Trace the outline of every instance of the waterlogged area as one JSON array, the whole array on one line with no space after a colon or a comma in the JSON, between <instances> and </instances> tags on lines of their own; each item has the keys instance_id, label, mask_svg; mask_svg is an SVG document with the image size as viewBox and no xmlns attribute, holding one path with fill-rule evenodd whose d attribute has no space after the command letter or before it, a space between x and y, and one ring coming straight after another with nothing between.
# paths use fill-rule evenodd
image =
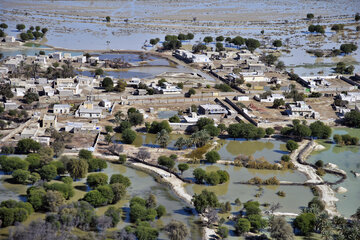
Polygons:
<instances>
[{"instance_id":1,"label":"waterlogged area","mask_svg":"<svg viewBox=\"0 0 360 240\"><path fill-rule=\"evenodd\" d=\"M287 181L302 182L306 181L306 177L303 174L296 171L289 170L285 171L265 170L248 169L243 167L238 167L230 165L226 166L221 164L215 164L211 165L192 165L190 169L184 172L184 177L194 180L192 174L193 170L199 167L209 172L219 170L225 170L230 174L230 179L228 182L214 186L201 185L197 184L187 184L186 189L191 195L195 193L201 193L202 189L207 189L216 193L220 201L223 202L229 201L233 203L237 197L243 202L250 200L255 200L261 203L279 203L282 207L277 211L284 212L299 213L302 207L305 207L306 203L312 199L313 195L308 187L296 186L263 186L261 191L257 186L238 184L236 182L244 182L254 177L258 177L265 179L275 176L281 181ZM280 197L275 193L279 191L283 191L286 193L286 197ZM254 196L258 193L262 193L260 197Z\"/></svg>"},{"instance_id":2,"label":"waterlogged area","mask_svg":"<svg viewBox=\"0 0 360 240\"><path fill-rule=\"evenodd\" d=\"M222 160L233 160L241 154L249 156L253 156L255 159L264 157L268 161L272 163L279 162L283 154L288 154L284 143L280 141L271 139L264 139L256 141L247 141L244 139L227 139L223 140L218 141L221 147L218 151Z\"/></svg>"},{"instance_id":3,"label":"waterlogged area","mask_svg":"<svg viewBox=\"0 0 360 240\"><path fill-rule=\"evenodd\" d=\"M357 211L355 210L359 207L360 191L359 185L360 183L360 178L355 176L350 171L360 172L360 157L359 146L337 146L336 144L319 142L327 148L319 152L315 152L309 157L308 162L314 163L319 160L321 160L325 163L332 163L337 165L342 170L346 171L347 175L347 179L342 183L333 187L335 188L342 186L348 190L346 193L339 193L335 195L339 200L336 204L339 212L345 216L349 217ZM333 134L338 134L342 135L344 134L348 134L359 137L360 135L360 129L343 129L334 129ZM335 181L339 179L336 176L328 174L324 176L324 179L330 181Z\"/></svg>"}]
</instances>

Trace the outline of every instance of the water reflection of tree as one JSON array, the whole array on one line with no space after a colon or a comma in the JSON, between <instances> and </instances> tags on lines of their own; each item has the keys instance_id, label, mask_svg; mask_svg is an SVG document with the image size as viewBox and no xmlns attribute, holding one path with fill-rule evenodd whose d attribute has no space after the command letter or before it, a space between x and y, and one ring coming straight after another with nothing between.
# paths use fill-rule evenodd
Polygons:
<instances>
[{"instance_id":1,"label":"water reflection of tree","mask_svg":"<svg viewBox=\"0 0 360 240\"><path fill-rule=\"evenodd\" d=\"M228 141L230 142L226 145L226 149L228 153L234 156L236 156L240 154L251 155L252 155L259 151L263 151L264 149L268 149L270 150L274 148L274 143L270 142L254 141L242 141L244 142L238 141Z\"/></svg>"}]
</instances>

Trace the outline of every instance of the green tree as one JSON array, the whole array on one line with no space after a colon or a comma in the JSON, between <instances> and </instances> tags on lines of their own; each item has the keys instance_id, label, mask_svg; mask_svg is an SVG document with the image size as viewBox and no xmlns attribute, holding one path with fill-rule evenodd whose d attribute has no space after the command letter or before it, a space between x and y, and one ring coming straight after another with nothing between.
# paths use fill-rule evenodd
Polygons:
<instances>
[{"instance_id":1,"label":"green tree","mask_svg":"<svg viewBox=\"0 0 360 240\"><path fill-rule=\"evenodd\" d=\"M118 128L118 131L122 133L124 130L129 129L133 126L132 125L129 121L125 120L126 121L121 121L121 122Z\"/></svg>"},{"instance_id":2,"label":"green tree","mask_svg":"<svg viewBox=\"0 0 360 240\"><path fill-rule=\"evenodd\" d=\"M96 75L94 76L99 76L104 75L104 73L103 69L99 68L97 69L96 69L94 73Z\"/></svg>"},{"instance_id":3,"label":"green tree","mask_svg":"<svg viewBox=\"0 0 360 240\"><path fill-rule=\"evenodd\" d=\"M65 203L65 200L63 196L60 192L56 191L48 190L50 191L47 191L44 198L45 208L50 211L53 212L58 211L59 207Z\"/></svg>"},{"instance_id":4,"label":"green tree","mask_svg":"<svg viewBox=\"0 0 360 240\"><path fill-rule=\"evenodd\" d=\"M88 160L93 158L92 153L93 152L83 149L81 149L78 154L78 156L80 159L84 159Z\"/></svg>"},{"instance_id":5,"label":"green tree","mask_svg":"<svg viewBox=\"0 0 360 240\"><path fill-rule=\"evenodd\" d=\"M68 200L72 197L73 197L75 193L73 188L71 184L69 184L69 180L67 180L67 183L60 183L56 182L51 184L47 184L43 186L48 190L57 191L61 193L66 200ZM70 180L72 181L71 177Z\"/></svg>"},{"instance_id":6,"label":"green tree","mask_svg":"<svg viewBox=\"0 0 360 240\"><path fill-rule=\"evenodd\" d=\"M183 172L189 169L189 165L185 163L180 163L179 165L178 163L178 168L181 173L182 175L183 173Z\"/></svg>"},{"instance_id":7,"label":"green tree","mask_svg":"<svg viewBox=\"0 0 360 240\"><path fill-rule=\"evenodd\" d=\"M161 148L166 148L170 141L170 137L168 132L164 129L161 130L161 131L157 133L156 139L156 143L158 143L159 144Z\"/></svg>"},{"instance_id":8,"label":"green tree","mask_svg":"<svg viewBox=\"0 0 360 240\"><path fill-rule=\"evenodd\" d=\"M196 92L194 88L190 88L187 93L187 96L191 97L191 95L195 95L196 93Z\"/></svg>"},{"instance_id":9,"label":"green tree","mask_svg":"<svg viewBox=\"0 0 360 240\"><path fill-rule=\"evenodd\" d=\"M113 203L115 203L119 201L125 196L126 192L126 187L122 184L118 183L114 183L110 185L112 190L114 194Z\"/></svg>"},{"instance_id":10,"label":"green tree","mask_svg":"<svg viewBox=\"0 0 360 240\"><path fill-rule=\"evenodd\" d=\"M187 239L189 232L185 224L181 222L173 220L173 221L166 225L165 228L164 228L170 240L183 240Z\"/></svg>"},{"instance_id":11,"label":"green tree","mask_svg":"<svg viewBox=\"0 0 360 240\"><path fill-rule=\"evenodd\" d=\"M267 136L270 136L274 134L275 130L272 128L266 128L265 131Z\"/></svg>"},{"instance_id":12,"label":"green tree","mask_svg":"<svg viewBox=\"0 0 360 240\"><path fill-rule=\"evenodd\" d=\"M309 20L314 18L314 14L312 13L308 13L307 15L307 19L309 19Z\"/></svg>"},{"instance_id":13,"label":"green tree","mask_svg":"<svg viewBox=\"0 0 360 240\"><path fill-rule=\"evenodd\" d=\"M24 30L25 29L25 25L23 24L17 24L16 27L17 30L20 31Z\"/></svg>"},{"instance_id":14,"label":"green tree","mask_svg":"<svg viewBox=\"0 0 360 240\"><path fill-rule=\"evenodd\" d=\"M207 36L202 40L207 44L211 42L213 42L213 38L211 36Z\"/></svg>"},{"instance_id":15,"label":"green tree","mask_svg":"<svg viewBox=\"0 0 360 240\"><path fill-rule=\"evenodd\" d=\"M169 169L172 169L175 165L175 161L170 158L166 156L160 156L158 159L158 164L165 167Z\"/></svg>"},{"instance_id":16,"label":"green tree","mask_svg":"<svg viewBox=\"0 0 360 240\"><path fill-rule=\"evenodd\" d=\"M5 173L10 172L20 169L24 170L28 170L28 166L29 166L28 162L18 157L12 157L2 156L0 159L0 163L2 171L7 172Z\"/></svg>"},{"instance_id":17,"label":"green tree","mask_svg":"<svg viewBox=\"0 0 360 240\"><path fill-rule=\"evenodd\" d=\"M203 183L203 182L205 179L207 175L206 171L200 168L196 168L193 172L193 175L197 183Z\"/></svg>"},{"instance_id":18,"label":"green tree","mask_svg":"<svg viewBox=\"0 0 360 240\"><path fill-rule=\"evenodd\" d=\"M213 150L209 152L205 155L207 162L212 163L216 163L219 159L220 161L220 156L218 152Z\"/></svg>"},{"instance_id":19,"label":"green tree","mask_svg":"<svg viewBox=\"0 0 360 240\"><path fill-rule=\"evenodd\" d=\"M178 115L175 115L169 118L169 122L174 123L179 123L180 121L180 119Z\"/></svg>"},{"instance_id":20,"label":"green tree","mask_svg":"<svg viewBox=\"0 0 360 240\"><path fill-rule=\"evenodd\" d=\"M219 238L224 239L228 237L229 230L228 228L224 226L220 226L217 231L217 234L221 237Z\"/></svg>"},{"instance_id":21,"label":"green tree","mask_svg":"<svg viewBox=\"0 0 360 240\"><path fill-rule=\"evenodd\" d=\"M97 190L94 190L87 192L84 197L84 200L92 205L92 206L97 207L101 206L106 205L107 201L107 199Z\"/></svg>"},{"instance_id":22,"label":"green tree","mask_svg":"<svg viewBox=\"0 0 360 240\"><path fill-rule=\"evenodd\" d=\"M119 183L125 186L126 188L130 186L131 184L131 182L129 178L125 176L124 176L121 174L113 174L110 179L110 184Z\"/></svg>"},{"instance_id":23,"label":"green tree","mask_svg":"<svg viewBox=\"0 0 360 240\"><path fill-rule=\"evenodd\" d=\"M22 184L26 183L30 175L30 172L25 170L19 169L14 171L13 170L12 176L15 182L18 183Z\"/></svg>"},{"instance_id":24,"label":"green tree","mask_svg":"<svg viewBox=\"0 0 360 240\"><path fill-rule=\"evenodd\" d=\"M257 48L261 47L260 46L260 42L259 41L255 39L249 38L250 39L246 39L245 42L246 45L248 49L252 52Z\"/></svg>"},{"instance_id":25,"label":"green tree","mask_svg":"<svg viewBox=\"0 0 360 240\"><path fill-rule=\"evenodd\" d=\"M267 225L267 221L260 216L262 215L258 215L254 214L253 215L249 215L248 218L249 221L251 226L251 231L253 232L257 232L262 229L264 229Z\"/></svg>"},{"instance_id":26,"label":"green tree","mask_svg":"<svg viewBox=\"0 0 360 240\"><path fill-rule=\"evenodd\" d=\"M314 214L312 213L303 213L301 214L295 218L294 222L294 226L300 230L302 235L308 235L312 232L314 231L315 224L316 218Z\"/></svg>"},{"instance_id":27,"label":"green tree","mask_svg":"<svg viewBox=\"0 0 360 240\"><path fill-rule=\"evenodd\" d=\"M16 151L19 153L27 153L34 152L38 151L41 147L40 143L39 143L32 139L27 138L25 139L21 139L17 144Z\"/></svg>"},{"instance_id":28,"label":"green tree","mask_svg":"<svg viewBox=\"0 0 360 240\"><path fill-rule=\"evenodd\" d=\"M125 129L122 134L122 141L126 144L131 144L135 141L137 134L136 136L136 132L130 129Z\"/></svg>"},{"instance_id":29,"label":"green tree","mask_svg":"<svg viewBox=\"0 0 360 240\"><path fill-rule=\"evenodd\" d=\"M142 124L144 119L143 116L143 114L138 112L134 112L136 113L132 113L128 114L128 120L131 124L133 126L137 126Z\"/></svg>"},{"instance_id":30,"label":"green tree","mask_svg":"<svg viewBox=\"0 0 360 240\"><path fill-rule=\"evenodd\" d=\"M292 227L286 220L284 217L276 217L278 216L270 218L270 223L269 221L271 237L276 240L292 240L294 239L294 235Z\"/></svg>"},{"instance_id":31,"label":"green tree","mask_svg":"<svg viewBox=\"0 0 360 240\"><path fill-rule=\"evenodd\" d=\"M156 228L152 228L148 222L140 222L137 226L135 230L135 234L138 240L156 240L159 234L158 230Z\"/></svg>"},{"instance_id":32,"label":"green tree","mask_svg":"<svg viewBox=\"0 0 360 240\"><path fill-rule=\"evenodd\" d=\"M33 207L35 211L39 210L44 206L45 198L45 190L42 188L36 187L32 187L27 190L27 200Z\"/></svg>"},{"instance_id":33,"label":"green tree","mask_svg":"<svg viewBox=\"0 0 360 240\"><path fill-rule=\"evenodd\" d=\"M235 226L236 232L241 235L250 231L251 226L249 220L245 218L240 218L236 221Z\"/></svg>"},{"instance_id":34,"label":"green tree","mask_svg":"<svg viewBox=\"0 0 360 240\"><path fill-rule=\"evenodd\" d=\"M281 106L284 106L285 104L285 103L284 99L275 99L273 103L273 106L272 107L277 109Z\"/></svg>"},{"instance_id":35,"label":"green tree","mask_svg":"<svg viewBox=\"0 0 360 240\"><path fill-rule=\"evenodd\" d=\"M127 155L123 154L119 155L118 163L119 161L120 164L124 164L125 163L127 159Z\"/></svg>"},{"instance_id":36,"label":"green tree","mask_svg":"<svg viewBox=\"0 0 360 240\"><path fill-rule=\"evenodd\" d=\"M360 113L356 111L352 111L350 112L345 114L344 119L344 124L350 127L354 127L359 128L360 126Z\"/></svg>"},{"instance_id":37,"label":"green tree","mask_svg":"<svg viewBox=\"0 0 360 240\"><path fill-rule=\"evenodd\" d=\"M104 215L110 217L112 220L112 227L115 227L121 220L121 215L122 213L121 208L117 208L113 206L111 206L105 211Z\"/></svg>"},{"instance_id":38,"label":"green tree","mask_svg":"<svg viewBox=\"0 0 360 240\"><path fill-rule=\"evenodd\" d=\"M72 178L75 179L84 178L88 172L88 164L86 160L84 159L77 159L73 158L69 160L66 166L66 168Z\"/></svg>"},{"instance_id":39,"label":"green tree","mask_svg":"<svg viewBox=\"0 0 360 240\"><path fill-rule=\"evenodd\" d=\"M1 28L4 30L8 28L8 25L5 23L1 23L0 25L0 29Z\"/></svg>"},{"instance_id":40,"label":"green tree","mask_svg":"<svg viewBox=\"0 0 360 240\"><path fill-rule=\"evenodd\" d=\"M26 92L23 99L24 99L25 103L30 104L36 101L39 101L39 95L36 93L34 93L29 91L27 92Z\"/></svg>"},{"instance_id":41,"label":"green tree","mask_svg":"<svg viewBox=\"0 0 360 240\"><path fill-rule=\"evenodd\" d=\"M314 137L321 139L327 139L331 136L331 132L332 132L331 128L320 121L316 121L316 122L310 124L311 136Z\"/></svg>"},{"instance_id":42,"label":"green tree","mask_svg":"<svg viewBox=\"0 0 360 240\"><path fill-rule=\"evenodd\" d=\"M281 47L282 45L282 41L280 40L277 40L273 41L273 46L276 47Z\"/></svg>"},{"instance_id":43,"label":"green tree","mask_svg":"<svg viewBox=\"0 0 360 240\"><path fill-rule=\"evenodd\" d=\"M203 213L207 208L215 208L219 206L218 198L214 192L211 192L205 189L205 190L202 191L201 194L195 194L192 199L193 205L194 203L195 208L199 213Z\"/></svg>"},{"instance_id":44,"label":"green tree","mask_svg":"<svg viewBox=\"0 0 360 240\"><path fill-rule=\"evenodd\" d=\"M346 54L348 54L357 50L357 46L355 44L351 43L347 44L343 44L340 46L340 50Z\"/></svg>"},{"instance_id":45,"label":"green tree","mask_svg":"<svg viewBox=\"0 0 360 240\"><path fill-rule=\"evenodd\" d=\"M105 20L107 21L105 22L110 22L111 19L110 16L106 16Z\"/></svg>"},{"instance_id":46,"label":"green tree","mask_svg":"<svg viewBox=\"0 0 360 240\"><path fill-rule=\"evenodd\" d=\"M159 219L166 214L166 210L165 206L161 205L160 205L156 208L157 216Z\"/></svg>"},{"instance_id":47,"label":"green tree","mask_svg":"<svg viewBox=\"0 0 360 240\"><path fill-rule=\"evenodd\" d=\"M231 39L231 43L232 43L237 46L240 46L244 44L245 42L245 41L242 37L238 36L234 37L236 38Z\"/></svg>"},{"instance_id":48,"label":"green tree","mask_svg":"<svg viewBox=\"0 0 360 240\"><path fill-rule=\"evenodd\" d=\"M57 168L53 165L48 164L50 165L45 165L40 169L39 173L42 179L47 180L45 181L50 181L56 177L57 175Z\"/></svg>"},{"instance_id":49,"label":"green tree","mask_svg":"<svg viewBox=\"0 0 360 240\"><path fill-rule=\"evenodd\" d=\"M108 77L105 77L102 82L101 85L106 91L112 91L114 87L114 84L112 79ZM98 75L103 75L101 74L95 74Z\"/></svg>"},{"instance_id":50,"label":"green tree","mask_svg":"<svg viewBox=\"0 0 360 240\"><path fill-rule=\"evenodd\" d=\"M298 148L298 144L294 141L292 140L288 140L286 144L287 151L288 149L291 153L292 152Z\"/></svg>"},{"instance_id":51,"label":"green tree","mask_svg":"<svg viewBox=\"0 0 360 240\"><path fill-rule=\"evenodd\" d=\"M94 174L90 174L87 176L87 180L86 182L91 188L95 188L99 186L107 184L108 180L108 176L104 173L92 173Z\"/></svg>"},{"instance_id":52,"label":"green tree","mask_svg":"<svg viewBox=\"0 0 360 240\"><path fill-rule=\"evenodd\" d=\"M299 138L300 139L304 139L302 138L307 137L311 136L311 129L307 126L303 124L298 124L293 127L292 134Z\"/></svg>"},{"instance_id":53,"label":"green tree","mask_svg":"<svg viewBox=\"0 0 360 240\"><path fill-rule=\"evenodd\" d=\"M209 124L205 126L204 129L205 130L209 133L210 136L215 137L219 135L220 133L220 129L214 126L214 125Z\"/></svg>"}]
</instances>

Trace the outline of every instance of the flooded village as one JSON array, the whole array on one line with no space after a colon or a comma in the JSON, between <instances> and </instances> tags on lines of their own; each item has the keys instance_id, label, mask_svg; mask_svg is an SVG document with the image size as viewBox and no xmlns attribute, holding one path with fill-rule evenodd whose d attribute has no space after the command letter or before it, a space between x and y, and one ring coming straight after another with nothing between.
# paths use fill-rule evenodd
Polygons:
<instances>
[{"instance_id":1,"label":"flooded village","mask_svg":"<svg viewBox=\"0 0 360 240\"><path fill-rule=\"evenodd\" d=\"M353 240L360 239L360 151L360 51L358 47L360 36L360 1L348 0L341 3L328 1L235 1L229 0L197 1L45 1L5 0L0 3L0 239L20 240L27 239L128 239L151 240L220 239L331 240L336 239Z\"/></svg>"}]
</instances>

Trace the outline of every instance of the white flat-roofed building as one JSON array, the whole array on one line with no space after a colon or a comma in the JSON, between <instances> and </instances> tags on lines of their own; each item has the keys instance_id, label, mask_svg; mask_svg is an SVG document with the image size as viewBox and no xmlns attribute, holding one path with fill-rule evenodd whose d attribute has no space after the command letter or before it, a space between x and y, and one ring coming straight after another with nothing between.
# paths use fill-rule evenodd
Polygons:
<instances>
[{"instance_id":1,"label":"white flat-roofed building","mask_svg":"<svg viewBox=\"0 0 360 240\"><path fill-rule=\"evenodd\" d=\"M57 120L57 119L56 115L51 115L45 114L42 121L42 127L45 128L56 128Z\"/></svg>"},{"instance_id":2,"label":"white flat-roofed building","mask_svg":"<svg viewBox=\"0 0 360 240\"><path fill-rule=\"evenodd\" d=\"M53 108L53 113L56 114L69 114L70 112L71 106L67 104L55 104Z\"/></svg>"},{"instance_id":3,"label":"white flat-roofed building","mask_svg":"<svg viewBox=\"0 0 360 240\"><path fill-rule=\"evenodd\" d=\"M81 86L89 86L89 87L93 86L93 84L95 81L96 80L92 77L82 76L78 76L77 75L76 80L79 84Z\"/></svg>"},{"instance_id":4,"label":"white flat-roofed building","mask_svg":"<svg viewBox=\"0 0 360 240\"><path fill-rule=\"evenodd\" d=\"M9 101L5 103L4 104L4 108L6 111L9 110L14 110L18 108L18 104L14 102Z\"/></svg>"},{"instance_id":5,"label":"white flat-roofed building","mask_svg":"<svg viewBox=\"0 0 360 240\"><path fill-rule=\"evenodd\" d=\"M51 54L52 58L56 60L62 60L63 56L62 57L62 52L55 52Z\"/></svg>"},{"instance_id":6,"label":"white flat-roofed building","mask_svg":"<svg viewBox=\"0 0 360 240\"><path fill-rule=\"evenodd\" d=\"M229 112L225 108L219 105L215 104L204 104L199 106L199 113L202 114L206 115L211 114L226 114Z\"/></svg>"},{"instance_id":7,"label":"white flat-roofed building","mask_svg":"<svg viewBox=\"0 0 360 240\"><path fill-rule=\"evenodd\" d=\"M241 96L236 96L235 99L237 101L249 101L250 100L249 96L243 96L239 95Z\"/></svg>"},{"instance_id":8,"label":"white flat-roofed building","mask_svg":"<svg viewBox=\"0 0 360 240\"><path fill-rule=\"evenodd\" d=\"M6 41L4 42L15 42L16 40L17 39L13 36L5 36L4 40Z\"/></svg>"},{"instance_id":9,"label":"white flat-roofed building","mask_svg":"<svg viewBox=\"0 0 360 240\"><path fill-rule=\"evenodd\" d=\"M80 105L78 109L75 113L75 117L84 118L91 118L89 119L96 118L101 118L102 116L102 114L103 108L96 106L91 102L89 101L87 101Z\"/></svg>"},{"instance_id":10,"label":"white flat-roofed building","mask_svg":"<svg viewBox=\"0 0 360 240\"><path fill-rule=\"evenodd\" d=\"M132 78L131 80L127 82L127 86L138 87L141 82L141 79L139 78Z\"/></svg>"},{"instance_id":11,"label":"white flat-roofed building","mask_svg":"<svg viewBox=\"0 0 360 240\"><path fill-rule=\"evenodd\" d=\"M346 101L350 103L354 103L355 102L360 101L360 92L349 92L346 94L340 94L338 95L339 97L342 101Z\"/></svg>"},{"instance_id":12,"label":"white flat-roofed building","mask_svg":"<svg viewBox=\"0 0 360 240\"><path fill-rule=\"evenodd\" d=\"M82 56L78 56L74 57L75 61L79 63L86 63L86 59L87 61L86 56L80 55Z\"/></svg>"},{"instance_id":13,"label":"white flat-roofed building","mask_svg":"<svg viewBox=\"0 0 360 240\"><path fill-rule=\"evenodd\" d=\"M303 101L297 101L296 103L292 104L287 104L287 112L290 117L298 118L296 117L312 118L316 119L320 118L320 114L317 112L316 112L308 105Z\"/></svg>"},{"instance_id":14,"label":"white flat-roofed building","mask_svg":"<svg viewBox=\"0 0 360 240\"><path fill-rule=\"evenodd\" d=\"M94 64L99 61L99 57L95 56L90 57L88 60L90 63L90 64Z\"/></svg>"},{"instance_id":15,"label":"white flat-roofed building","mask_svg":"<svg viewBox=\"0 0 360 240\"><path fill-rule=\"evenodd\" d=\"M262 73L258 72L242 72L238 74L243 77L243 78L245 82L266 82L270 81L270 79L265 77L266 76Z\"/></svg>"},{"instance_id":16,"label":"white flat-roofed building","mask_svg":"<svg viewBox=\"0 0 360 240\"><path fill-rule=\"evenodd\" d=\"M100 101L99 105L107 109L110 109L112 105L112 102L106 99L104 99Z\"/></svg>"},{"instance_id":17,"label":"white flat-roofed building","mask_svg":"<svg viewBox=\"0 0 360 240\"><path fill-rule=\"evenodd\" d=\"M63 56L63 58L67 59L71 59L72 58L71 53L64 53Z\"/></svg>"},{"instance_id":18,"label":"white flat-roofed building","mask_svg":"<svg viewBox=\"0 0 360 240\"><path fill-rule=\"evenodd\" d=\"M49 86L44 86L43 89L43 95L51 97L52 96L54 96L55 92L53 88Z\"/></svg>"}]
</instances>

